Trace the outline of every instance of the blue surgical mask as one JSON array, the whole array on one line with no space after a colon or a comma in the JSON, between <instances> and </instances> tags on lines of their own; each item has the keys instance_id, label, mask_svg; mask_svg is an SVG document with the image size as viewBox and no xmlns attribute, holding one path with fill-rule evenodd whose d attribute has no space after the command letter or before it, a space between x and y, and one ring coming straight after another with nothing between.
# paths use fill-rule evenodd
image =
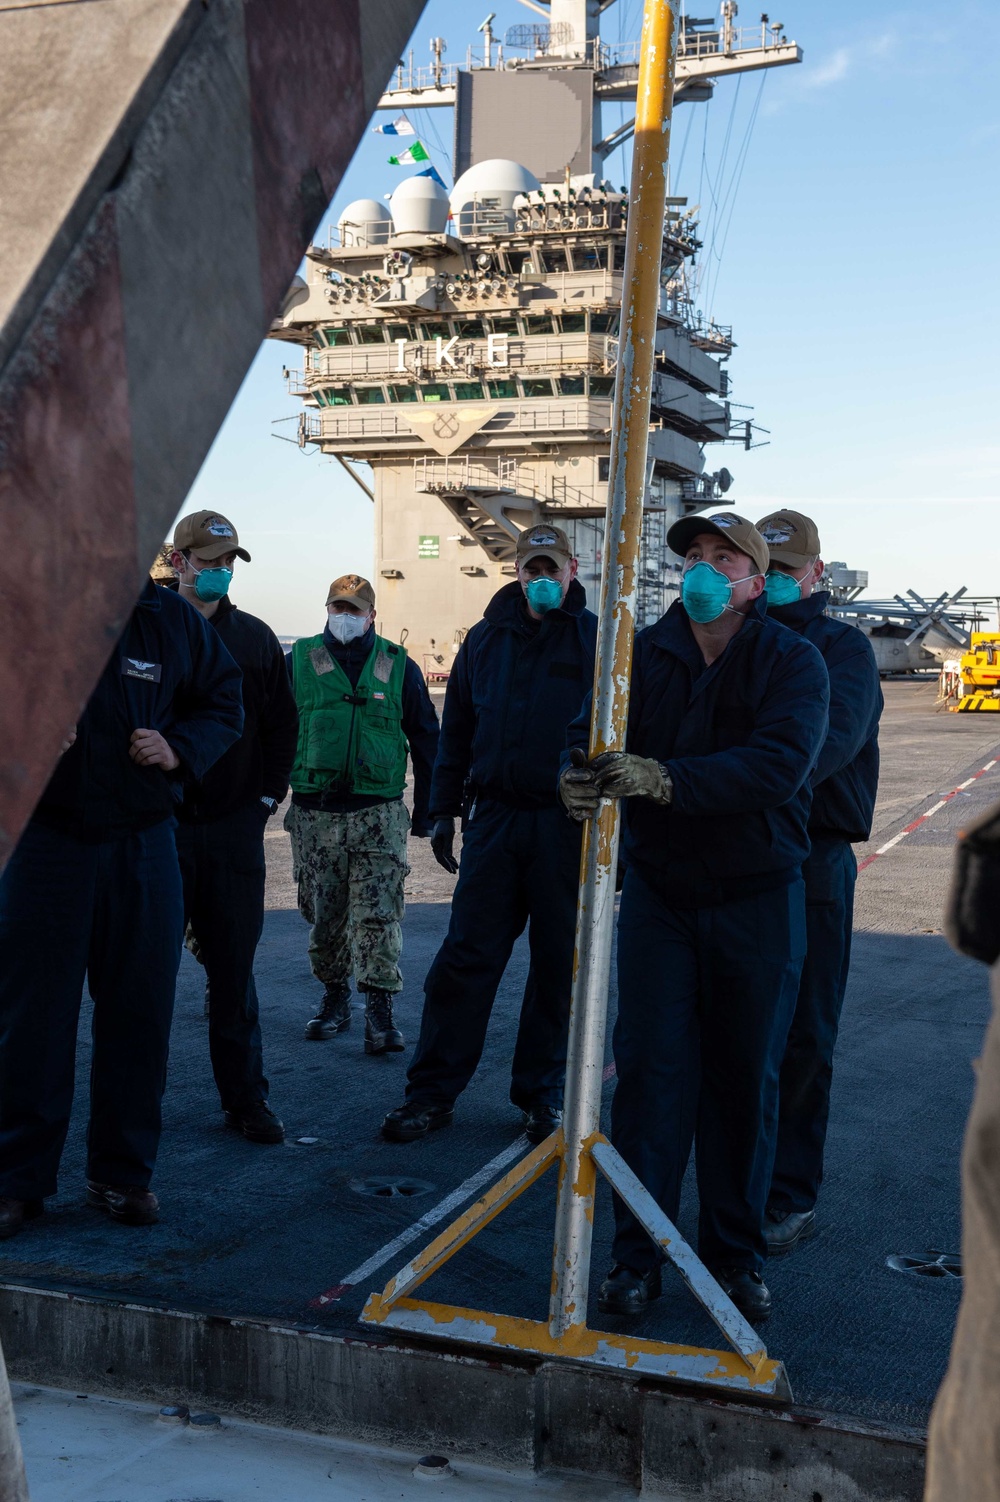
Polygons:
<instances>
[{"instance_id":1,"label":"blue surgical mask","mask_svg":"<svg viewBox=\"0 0 1000 1502\"><path fill-rule=\"evenodd\" d=\"M765 591L769 605L780 606L788 605L797 601L801 598L801 582L793 576L779 571L768 572L765 581Z\"/></svg>"},{"instance_id":2,"label":"blue surgical mask","mask_svg":"<svg viewBox=\"0 0 1000 1502\"><path fill-rule=\"evenodd\" d=\"M230 568L218 567L204 568L197 572L194 588L197 597L204 602L216 601L227 595L234 575Z\"/></svg>"},{"instance_id":3,"label":"blue surgical mask","mask_svg":"<svg viewBox=\"0 0 1000 1502\"><path fill-rule=\"evenodd\" d=\"M737 581L730 581L728 577L706 561L700 559L683 575L681 589L681 601L690 619L701 624L709 623L719 618L730 605L734 583L741 583L758 575L750 574Z\"/></svg>"},{"instance_id":4,"label":"blue surgical mask","mask_svg":"<svg viewBox=\"0 0 1000 1502\"><path fill-rule=\"evenodd\" d=\"M530 580L525 587L525 593L529 606L540 615L561 606L563 598L563 585L558 579L543 576Z\"/></svg>"}]
</instances>

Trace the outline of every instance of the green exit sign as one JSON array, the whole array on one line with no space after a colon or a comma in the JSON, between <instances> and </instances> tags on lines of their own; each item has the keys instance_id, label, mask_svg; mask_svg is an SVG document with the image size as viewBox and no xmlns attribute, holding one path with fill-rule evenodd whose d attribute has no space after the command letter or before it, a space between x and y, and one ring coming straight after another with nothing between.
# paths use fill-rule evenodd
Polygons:
<instances>
[{"instance_id":1,"label":"green exit sign","mask_svg":"<svg viewBox=\"0 0 1000 1502\"><path fill-rule=\"evenodd\" d=\"M418 559L440 558L440 540L439 535L420 535L418 539Z\"/></svg>"}]
</instances>

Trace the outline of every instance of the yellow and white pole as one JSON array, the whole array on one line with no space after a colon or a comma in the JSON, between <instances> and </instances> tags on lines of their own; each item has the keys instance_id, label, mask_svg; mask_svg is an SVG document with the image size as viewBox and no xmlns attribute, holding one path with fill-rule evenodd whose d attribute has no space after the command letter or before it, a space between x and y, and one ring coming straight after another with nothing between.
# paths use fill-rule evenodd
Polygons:
<instances>
[{"instance_id":1,"label":"yellow and white pole","mask_svg":"<svg viewBox=\"0 0 1000 1502\"><path fill-rule=\"evenodd\" d=\"M679 20L669 0L645 0L640 56L633 161L629 200L603 573L589 755L623 749L628 711L636 587L646 474L649 422L667 187L667 166ZM564 1119L564 1153L560 1168L549 1323L552 1336L560 1340L586 1324L596 1167L589 1151L599 1127L608 987L610 974L619 829L619 804L606 800L584 828Z\"/></svg>"}]
</instances>

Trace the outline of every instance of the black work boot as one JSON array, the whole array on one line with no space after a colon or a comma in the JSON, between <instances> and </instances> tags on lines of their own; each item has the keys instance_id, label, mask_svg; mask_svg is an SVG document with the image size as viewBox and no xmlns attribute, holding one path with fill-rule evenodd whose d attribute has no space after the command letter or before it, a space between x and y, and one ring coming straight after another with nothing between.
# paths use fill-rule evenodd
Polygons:
<instances>
[{"instance_id":1,"label":"black work boot","mask_svg":"<svg viewBox=\"0 0 1000 1502\"><path fill-rule=\"evenodd\" d=\"M771 1295L759 1273L743 1267L710 1267L710 1271L722 1289L743 1316L752 1324L762 1323L770 1316L772 1305Z\"/></svg>"},{"instance_id":2,"label":"black work boot","mask_svg":"<svg viewBox=\"0 0 1000 1502\"><path fill-rule=\"evenodd\" d=\"M405 1047L403 1036L393 1022L393 995L386 990L372 989L366 992L365 1013L365 1032L364 1051L369 1054L380 1054L386 1052L402 1052Z\"/></svg>"},{"instance_id":3,"label":"black work boot","mask_svg":"<svg viewBox=\"0 0 1000 1502\"><path fill-rule=\"evenodd\" d=\"M351 990L347 981L326 986L319 1012L306 1024L305 1038L315 1040L326 1040L349 1029L351 1021Z\"/></svg>"},{"instance_id":4,"label":"black work boot","mask_svg":"<svg viewBox=\"0 0 1000 1502\"><path fill-rule=\"evenodd\" d=\"M615 1264L600 1286L598 1301L599 1313L623 1316L633 1316L643 1313L650 1302L661 1296L661 1267L655 1266L642 1274L622 1264Z\"/></svg>"},{"instance_id":5,"label":"black work boot","mask_svg":"<svg viewBox=\"0 0 1000 1502\"><path fill-rule=\"evenodd\" d=\"M385 1139L398 1142L410 1142L426 1136L429 1131L449 1126L453 1122L454 1110L452 1105L434 1104L416 1100L406 1102L388 1113L382 1123L382 1134Z\"/></svg>"},{"instance_id":6,"label":"black work boot","mask_svg":"<svg viewBox=\"0 0 1000 1502\"><path fill-rule=\"evenodd\" d=\"M787 1211L769 1206L766 1210L763 1229L769 1257L786 1254L791 1251L801 1242L813 1236L816 1230L816 1218L815 1209L804 1211Z\"/></svg>"}]
</instances>

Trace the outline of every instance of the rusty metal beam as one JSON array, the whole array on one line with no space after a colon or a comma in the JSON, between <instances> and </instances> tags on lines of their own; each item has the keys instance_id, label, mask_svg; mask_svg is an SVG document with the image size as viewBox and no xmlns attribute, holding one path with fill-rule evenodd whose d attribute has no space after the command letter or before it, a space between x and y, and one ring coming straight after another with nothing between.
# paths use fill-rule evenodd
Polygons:
<instances>
[{"instance_id":1,"label":"rusty metal beam","mask_svg":"<svg viewBox=\"0 0 1000 1502\"><path fill-rule=\"evenodd\" d=\"M0 7L0 344L0 692L4 732L0 763L0 867L6 860L47 779L66 728L75 721L131 609L143 577L215 436L424 6L424 0L108 0L88 6L34 2Z\"/></svg>"}]
</instances>

